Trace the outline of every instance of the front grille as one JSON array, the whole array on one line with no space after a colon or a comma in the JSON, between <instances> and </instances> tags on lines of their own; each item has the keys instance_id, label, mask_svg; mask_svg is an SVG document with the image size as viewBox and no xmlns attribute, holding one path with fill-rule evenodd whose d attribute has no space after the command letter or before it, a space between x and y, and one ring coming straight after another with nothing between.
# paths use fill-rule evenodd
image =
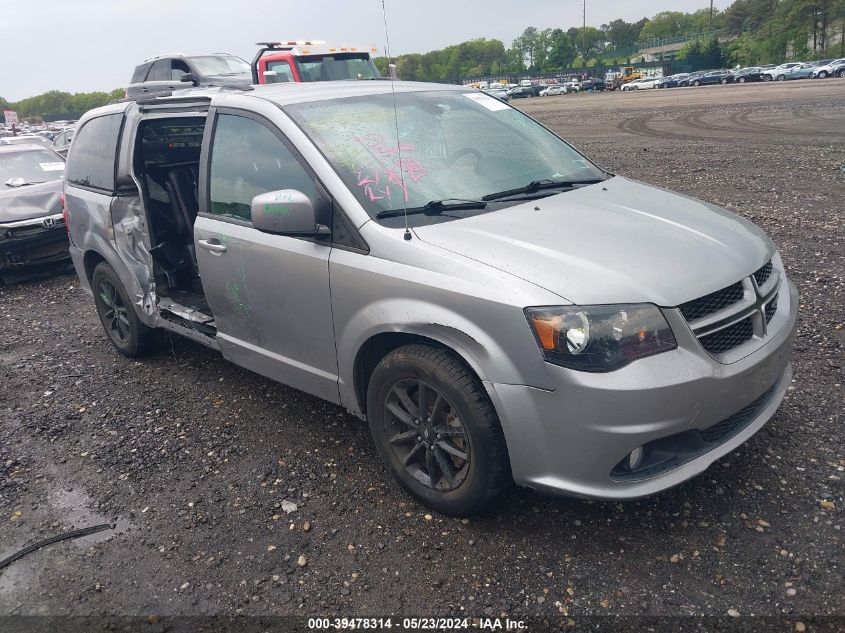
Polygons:
<instances>
[{"instance_id":1,"label":"front grille","mask_svg":"<svg viewBox=\"0 0 845 633\"><path fill-rule=\"evenodd\" d=\"M775 313L777 309L778 298L778 294L775 294L774 296L765 307L765 316L767 325L771 320Z\"/></svg>"},{"instance_id":2,"label":"front grille","mask_svg":"<svg viewBox=\"0 0 845 633\"><path fill-rule=\"evenodd\" d=\"M773 268L771 261L769 261L762 267L756 271L753 275L757 283L758 287L762 287L766 282L772 274Z\"/></svg>"},{"instance_id":3,"label":"front grille","mask_svg":"<svg viewBox=\"0 0 845 633\"><path fill-rule=\"evenodd\" d=\"M679 306L679 310L688 322L704 317L721 310L741 300L744 294L742 283L743 282L739 281L725 288L688 302Z\"/></svg>"},{"instance_id":4,"label":"front grille","mask_svg":"<svg viewBox=\"0 0 845 633\"><path fill-rule=\"evenodd\" d=\"M704 441L710 443L722 443L740 431L758 415L760 410L766 406L774 391L774 386L757 399L733 415L718 423L699 432Z\"/></svg>"},{"instance_id":5,"label":"front grille","mask_svg":"<svg viewBox=\"0 0 845 633\"><path fill-rule=\"evenodd\" d=\"M754 332L753 325L753 321L750 316L736 323L712 333L703 336L698 339L705 350L712 354L719 354L738 346L752 338Z\"/></svg>"}]
</instances>

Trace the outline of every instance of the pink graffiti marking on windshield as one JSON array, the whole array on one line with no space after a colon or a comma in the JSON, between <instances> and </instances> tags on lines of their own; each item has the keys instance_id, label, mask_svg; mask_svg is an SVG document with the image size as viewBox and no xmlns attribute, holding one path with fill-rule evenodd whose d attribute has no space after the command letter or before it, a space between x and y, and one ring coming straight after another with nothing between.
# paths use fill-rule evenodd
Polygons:
<instances>
[{"instance_id":1,"label":"pink graffiti marking on windshield","mask_svg":"<svg viewBox=\"0 0 845 633\"><path fill-rule=\"evenodd\" d=\"M417 150L413 144L403 143L392 146L385 144L381 135L375 134L370 134L363 137L355 137L356 142L372 152L385 157L394 159L392 164L382 166L371 162L354 168L358 186L363 188L365 195L372 201L384 199L391 199L391 185L399 187L402 192L405 202L409 202L409 190L405 177L413 183L417 183L429 173L427 167L417 159L405 157L399 158L402 152L412 152Z\"/></svg>"}]
</instances>

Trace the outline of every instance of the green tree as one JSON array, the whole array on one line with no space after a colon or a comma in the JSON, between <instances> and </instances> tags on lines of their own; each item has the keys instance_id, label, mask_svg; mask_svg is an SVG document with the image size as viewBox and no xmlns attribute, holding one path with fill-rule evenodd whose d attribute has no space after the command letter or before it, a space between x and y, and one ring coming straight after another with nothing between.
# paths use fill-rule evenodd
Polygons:
<instances>
[{"instance_id":1,"label":"green tree","mask_svg":"<svg viewBox=\"0 0 845 633\"><path fill-rule=\"evenodd\" d=\"M611 48L627 48L632 46L639 40L641 31L648 21L647 17L635 23L629 23L621 19L617 19L601 26L601 30L604 34L605 39Z\"/></svg>"},{"instance_id":2,"label":"green tree","mask_svg":"<svg viewBox=\"0 0 845 633\"><path fill-rule=\"evenodd\" d=\"M576 54L575 47L567 35L560 29L553 29L550 35L549 42L548 62L551 69L559 69L571 66Z\"/></svg>"}]
</instances>

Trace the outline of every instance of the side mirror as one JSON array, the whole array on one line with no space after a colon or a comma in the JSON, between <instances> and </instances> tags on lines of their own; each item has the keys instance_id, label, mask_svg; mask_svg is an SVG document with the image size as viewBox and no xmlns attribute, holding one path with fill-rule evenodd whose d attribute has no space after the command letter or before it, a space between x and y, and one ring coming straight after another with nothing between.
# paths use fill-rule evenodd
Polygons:
<instances>
[{"instance_id":1,"label":"side mirror","mask_svg":"<svg viewBox=\"0 0 845 633\"><path fill-rule=\"evenodd\" d=\"M193 73L184 73L180 78L180 82L190 83L195 86L197 86L199 82L198 81Z\"/></svg>"},{"instance_id":2,"label":"side mirror","mask_svg":"<svg viewBox=\"0 0 845 633\"><path fill-rule=\"evenodd\" d=\"M255 228L265 232L277 234L302 236L323 234L328 229L317 224L315 210L312 202L303 192L287 189L261 194L253 198L251 204L251 220Z\"/></svg>"}]
</instances>

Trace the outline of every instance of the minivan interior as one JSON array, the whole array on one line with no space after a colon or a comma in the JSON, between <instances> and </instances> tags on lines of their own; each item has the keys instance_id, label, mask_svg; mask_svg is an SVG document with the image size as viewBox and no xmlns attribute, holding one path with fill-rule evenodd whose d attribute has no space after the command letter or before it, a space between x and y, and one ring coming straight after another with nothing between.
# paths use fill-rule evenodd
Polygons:
<instances>
[{"instance_id":1,"label":"minivan interior","mask_svg":"<svg viewBox=\"0 0 845 633\"><path fill-rule=\"evenodd\" d=\"M187 313L204 315L200 322L210 322L212 317L204 297L198 268L192 230L199 210L198 189L199 164L205 118L193 117L153 118L139 124L134 163L135 174L141 185L141 196L148 220L154 276L159 295L164 298L159 307L184 317Z\"/></svg>"}]
</instances>

